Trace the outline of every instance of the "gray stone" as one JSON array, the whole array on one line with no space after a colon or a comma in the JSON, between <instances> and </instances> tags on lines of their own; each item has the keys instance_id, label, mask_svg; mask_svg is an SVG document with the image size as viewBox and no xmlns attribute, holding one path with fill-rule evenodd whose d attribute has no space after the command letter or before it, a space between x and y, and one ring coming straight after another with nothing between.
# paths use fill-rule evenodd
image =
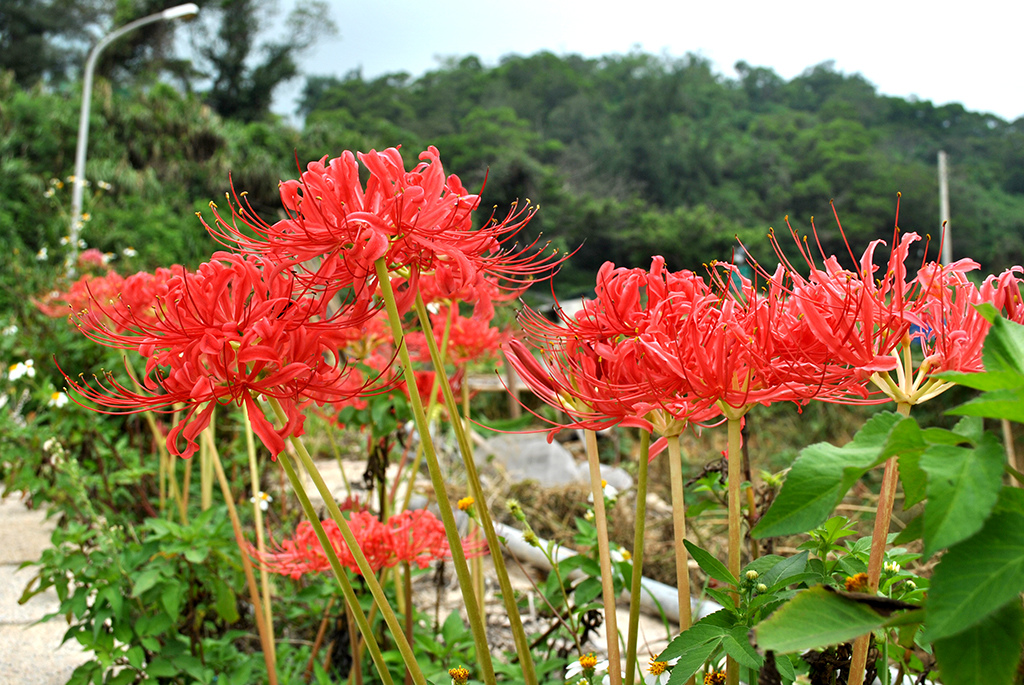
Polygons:
<instances>
[{"instance_id":1,"label":"gray stone","mask_svg":"<svg viewBox=\"0 0 1024 685\"><path fill-rule=\"evenodd\" d=\"M18 493L14 493L0 500L0 520L3 524L0 528L0 564L19 564L26 561L37 561L44 550L50 546L50 536L54 526L54 521L47 521L45 512L38 510L27 510L18 497Z\"/></svg>"},{"instance_id":2,"label":"gray stone","mask_svg":"<svg viewBox=\"0 0 1024 685\"><path fill-rule=\"evenodd\" d=\"M509 434L496 437L486 441L485 448L486 452L493 456L494 463L503 467L511 481L518 482L529 480L535 481L542 487L553 487L580 482L578 467L572 454L557 443L548 443L545 437L537 435ZM485 455L477 454L478 460Z\"/></svg>"},{"instance_id":3,"label":"gray stone","mask_svg":"<svg viewBox=\"0 0 1024 685\"><path fill-rule=\"evenodd\" d=\"M634 483L633 478L629 473L618 467L601 463L600 468L601 478L620 493L633 487ZM589 484L590 478L589 463L583 462L578 465L578 477L580 481Z\"/></svg>"},{"instance_id":4,"label":"gray stone","mask_svg":"<svg viewBox=\"0 0 1024 685\"><path fill-rule=\"evenodd\" d=\"M67 629L67 624L59 618L47 623L36 625L0 625L0 682L22 685L63 685L68 682L75 668L89 659L81 648L74 640L61 645L62 638Z\"/></svg>"},{"instance_id":5,"label":"gray stone","mask_svg":"<svg viewBox=\"0 0 1024 685\"><path fill-rule=\"evenodd\" d=\"M33 597L24 604L17 603L29 582L37 572L37 568L29 567L19 570L16 566L0 565L0 624L27 624L37 621L47 614L56 612L59 606L59 600L52 588Z\"/></svg>"}]
</instances>

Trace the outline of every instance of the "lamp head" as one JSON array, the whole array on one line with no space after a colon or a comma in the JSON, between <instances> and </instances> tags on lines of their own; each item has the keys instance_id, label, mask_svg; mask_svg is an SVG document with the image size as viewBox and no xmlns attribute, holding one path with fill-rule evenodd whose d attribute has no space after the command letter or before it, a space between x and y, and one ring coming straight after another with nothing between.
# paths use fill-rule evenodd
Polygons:
<instances>
[{"instance_id":1,"label":"lamp head","mask_svg":"<svg viewBox=\"0 0 1024 685\"><path fill-rule=\"evenodd\" d=\"M187 3L164 10L161 14L161 17L166 20L181 18L193 18L199 14L199 7L194 3Z\"/></svg>"}]
</instances>

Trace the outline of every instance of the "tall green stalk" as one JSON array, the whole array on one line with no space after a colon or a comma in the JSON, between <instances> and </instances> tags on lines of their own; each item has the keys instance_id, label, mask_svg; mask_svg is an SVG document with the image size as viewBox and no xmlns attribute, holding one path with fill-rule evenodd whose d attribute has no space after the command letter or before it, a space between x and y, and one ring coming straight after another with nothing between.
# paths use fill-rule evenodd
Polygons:
<instances>
[{"instance_id":1,"label":"tall green stalk","mask_svg":"<svg viewBox=\"0 0 1024 685\"><path fill-rule=\"evenodd\" d=\"M378 280L407 386L411 408L427 461L432 484L448 540L454 565L468 616L483 680L489 685L497 685L486 635L486 628L473 589L471 577L452 509L445 487L445 482L430 435L428 422L419 393L413 366L404 339L400 316L384 259L378 259L375 263ZM526 681L528 685L535 685L536 679Z\"/></svg>"},{"instance_id":2,"label":"tall green stalk","mask_svg":"<svg viewBox=\"0 0 1024 685\"><path fill-rule=\"evenodd\" d=\"M594 504L595 524L597 536L602 588L602 596L605 612L605 626L608 660L612 666L609 671L610 685L621 685L622 679L616 609L616 598L611 567L608 527L596 435L593 430L585 430L585 440Z\"/></svg>"},{"instance_id":3,"label":"tall green stalk","mask_svg":"<svg viewBox=\"0 0 1024 685\"><path fill-rule=\"evenodd\" d=\"M633 563L630 594L630 609L627 638L626 655L626 676L625 685L633 685L637 668L637 646L642 579L644 542L648 480L649 451L651 434L642 430L640 444L636 494L635 525L635 532L632 556Z\"/></svg>"},{"instance_id":4,"label":"tall green stalk","mask_svg":"<svg viewBox=\"0 0 1024 685\"><path fill-rule=\"evenodd\" d=\"M348 578L313 506L307 495L288 454L282 453L278 459L281 464L307 518L313 526L316 535L327 556L333 572L345 597L347 609L350 615L354 617L359 630L362 635L376 667L385 685L393 685L393 681L371 627ZM358 670L361 666L356 662L353 670Z\"/></svg>"},{"instance_id":5,"label":"tall green stalk","mask_svg":"<svg viewBox=\"0 0 1024 685\"><path fill-rule=\"evenodd\" d=\"M426 685L426 681L409 643L405 638L402 625L389 604L382 588L349 526L301 439L293 436L289 439L299 459L324 501L330 515L337 525L351 553L359 568L364 580L384 618L407 667L412 672L414 682L418 685ZM278 420L284 424L287 418L279 402L274 398L269 398L269 402ZM316 527L316 522L310 521Z\"/></svg>"},{"instance_id":6,"label":"tall green stalk","mask_svg":"<svg viewBox=\"0 0 1024 685\"><path fill-rule=\"evenodd\" d=\"M249 464L254 516L254 526L256 531L257 549L261 555L266 553L265 539L263 521L263 508L260 496L261 492L259 475L257 463L255 443L248 405L244 402L242 406L246 438L247 454ZM263 604L271 640L271 646L276 650L274 643L274 638L272 616L273 616L268 572L265 566L260 566L260 582Z\"/></svg>"},{"instance_id":7,"label":"tall green stalk","mask_svg":"<svg viewBox=\"0 0 1024 685\"><path fill-rule=\"evenodd\" d=\"M537 681L528 639L526 635L503 557L500 542L494 528L476 467L472 449L465 426L461 418L459 405L456 401L447 376L445 365L433 336L429 315L421 295L416 293L415 306L425 337L436 375L440 378L440 385L446 409L462 455L471 494L480 505L476 511L487 541L506 611L526 685L536 685Z\"/></svg>"}]
</instances>

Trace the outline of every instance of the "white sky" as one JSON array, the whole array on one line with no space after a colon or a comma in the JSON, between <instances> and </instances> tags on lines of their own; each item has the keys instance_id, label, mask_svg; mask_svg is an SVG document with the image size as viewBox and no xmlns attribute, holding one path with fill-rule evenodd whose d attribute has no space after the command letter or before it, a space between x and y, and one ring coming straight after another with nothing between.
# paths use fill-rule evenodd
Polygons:
<instances>
[{"instance_id":1,"label":"white sky","mask_svg":"<svg viewBox=\"0 0 1024 685\"><path fill-rule=\"evenodd\" d=\"M639 48L644 52L677 56L693 51L711 59L718 73L735 78L732 66L738 61L771 68L786 80L821 62L834 59L838 71L860 73L883 94L918 98L940 104L959 101L969 110L992 113L1011 121L1024 115L1023 59L1024 3L1014 0L947 3L919 0L861 1L826 0L781 2L740 0L732 2L694 1L575 2L568 0L512 0L505 2L435 0L431 2L402 0L328 0L341 35L322 40L300 65L307 75L341 75L360 66L366 79L400 70L416 76L438 66L438 57L477 54L488 67L510 52L525 55L541 50L594 57ZM299 78L278 91L275 111L291 114L303 81ZM282 16L296 0L281 1Z\"/></svg>"}]
</instances>

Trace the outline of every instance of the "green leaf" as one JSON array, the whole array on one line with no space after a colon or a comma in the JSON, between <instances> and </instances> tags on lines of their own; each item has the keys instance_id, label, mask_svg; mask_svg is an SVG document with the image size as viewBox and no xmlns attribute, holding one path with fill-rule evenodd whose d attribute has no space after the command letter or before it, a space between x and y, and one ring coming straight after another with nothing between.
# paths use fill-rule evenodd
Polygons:
<instances>
[{"instance_id":1,"label":"green leaf","mask_svg":"<svg viewBox=\"0 0 1024 685\"><path fill-rule=\"evenodd\" d=\"M784 653L802 651L846 642L876 629L886 623L884 618L863 604L848 599L827 590L822 586L816 586L799 594L755 628L758 645L763 649Z\"/></svg>"},{"instance_id":2,"label":"green leaf","mask_svg":"<svg viewBox=\"0 0 1024 685\"><path fill-rule=\"evenodd\" d=\"M1024 422L1024 389L991 390L982 395L948 411L949 414L1005 419L1017 422Z\"/></svg>"},{"instance_id":3,"label":"green leaf","mask_svg":"<svg viewBox=\"0 0 1024 685\"><path fill-rule=\"evenodd\" d=\"M239 618L236 595L229 585L218 577L214 582L215 604L215 609L222 620L229 624L236 622Z\"/></svg>"},{"instance_id":4,"label":"green leaf","mask_svg":"<svg viewBox=\"0 0 1024 685\"><path fill-rule=\"evenodd\" d=\"M770 593L795 581L789 579L798 577L806 571L809 553L807 550L788 558L774 566L758 580L769 587Z\"/></svg>"},{"instance_id":5,"label":"green leaf","mask_svg":"<svg viewBox=\"0 0 1024 685\"><path fill-rule=\"evenodd\" d=\"M598 596L602 592L601 580L598 578L590 577L581 582L574 590L573 597L576 606L580 607L587 604Z\"/></svg>"},{"instance_id":6,"label":"green leaf","mask_svg":"<svg viewBox=\"0 0 1024 685\"><path fill-rule=\"evenodd\" d=\"M763 659L750 644L748 636L749 628L745 625L739 625L729 631L722 641L722 646L725 653L742 665L752 669L760 669L763 664Z\"/></svg>"},{"instance_id":7,"label":"green leaf","mask_svg":"<svg viewBox=\"0 0 1024 685\"><path fill-rule=\"evenodd\" d=\"M980 529L996 503L1001 486L1005 458L1001 445L992 434L985 434L977 448L969 448L945 445L933 445L920 457L920 467L928 475L927 500L924 515L924 556L929 557L940 549L949 547L971 536Z\"/></svg>"},{"instance_id":8,"label":"green leaf","mask_svg":"<svg viewBox=\"0 0 1024 685\"><path fill-rule=\"evenodd\" d=\"M909 421L916 429L916 423L891 412L875 414L846 446L838 447L825 443L817 443L804 449L794 463L779 494L770 508L751 532L752 538L762 538L803 533L825 521L853 484L868 470L885 459L884 453L889 436L895 426ZM906 438L900 433L901 441Z\"/></svg>"},{"instance_id":9,"label":"green leaf","mask_svg":"<svg viewBox=\"0 0 1024 685\"><path fill-rule=\"evenodd\" d=\"M132 592L132 597L139 597L146 591L154 586L162 579L162 575L160 569L149 569L142 572L136 579Z\"/></svg>"},{"instance_id":10,"label":"green leaf","mask_svg":"<svg viewBox=\"0 0 1024 685\"><path fill-rule=\"evenodd\" d=\"M683 683L699 669L721 643L735 625L735 617L726 610L721 610L702 619L674 639L656 659L660 661L666 661L678 657L678 663L673 667L669 685Z\"/></svg>"},{"instance_id":11,"label":"green leaf","mask_svg":"<svg viewBox=\"0 0 1024 685\"><path fill-rule=\"evenodd\" d=\"M935 642L934 649L943 683L947 685L976 685L1009 684L1013 682L1021 654L1022 640L1024 636L1024 614L1019 599L1011 601L970 628L954 636L944 638Z\"/></svg>"},{"instance_id":12,"label":"green leaf","mask_svg":"<svg viewBox=\"0 0 1024 685\"><path fill-rule=\"evenodd\" d=\"M923 535L924 529L924 515L921 514L914 517L898 535L893 539L892 544L896 546L902 546L912 541L920 539Z\"/></svg>"},{"instance_id":13,"label":"green leaf","mask_svg":"<svg viewBox=\"0 0 1024 685\"><path fill-rule=\"evenodd\" d=\"M684 540L685 545L690 554L706 574L712 578L732 585L738 588L739 582L727 567L712 555L701 548L693 544L689 540Z\"/></svg>"},{"instance_id":14,"label":"green leaf","mask_svg":"<svg viewBox=\"0 0 1024 685\"><path fill-rule=\"evenodd\" d=\"M968 629L1019 595L1024 589L1024 515L1016 511L996 509L977 534L951 548L936 566L929 591L926 607L928 617L923 638L927 641L934 642Z\"/></svg>"},{"instance_id":15,"label":"green leaf","mask_svg":"<svg viewBox=\"0 0 1024 685\"><path fill-rule=\"evenodd\" d=\"M796 680L796 673L792 663L787 656L778 654L772 654L775 663L776 669L785 681L791 683Z\"/></svg>"}]
</instances>

